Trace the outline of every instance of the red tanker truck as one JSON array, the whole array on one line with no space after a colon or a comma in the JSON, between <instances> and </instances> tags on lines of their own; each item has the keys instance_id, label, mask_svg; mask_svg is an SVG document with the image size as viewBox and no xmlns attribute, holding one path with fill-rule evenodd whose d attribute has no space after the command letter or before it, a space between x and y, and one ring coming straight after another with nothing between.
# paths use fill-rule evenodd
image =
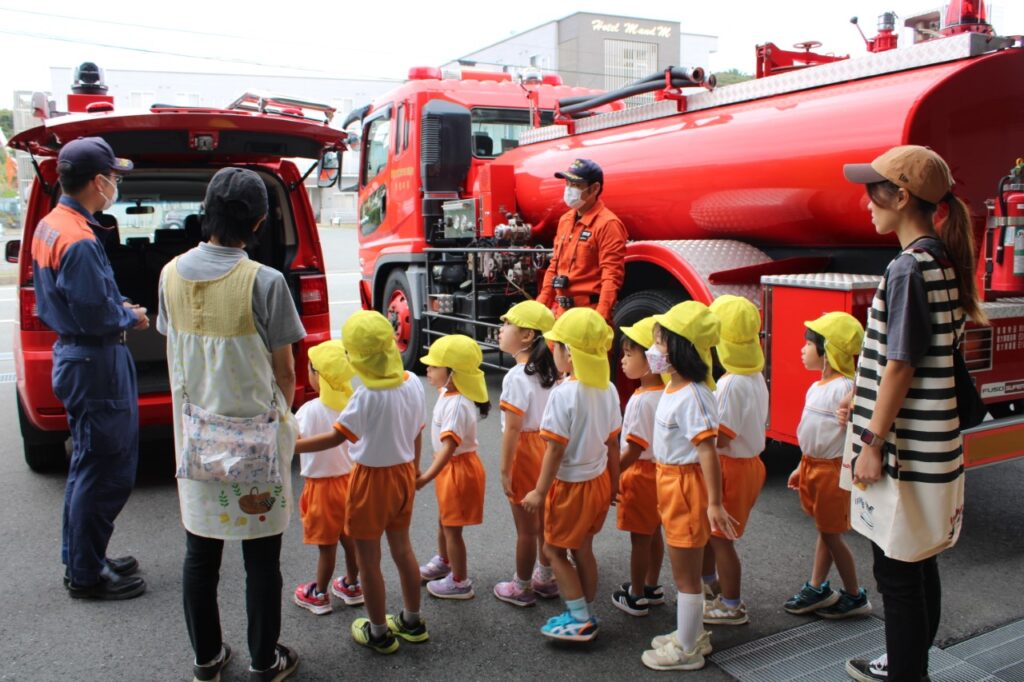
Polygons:
<instances>
[{"instance_id":1,"label":"red tanker truck","mask_svg":"<svg viewBox=\"0 0 1024 682\"><path fill-rule=\"evenodd\" d=\"M561 200L563 183L553 175L579 156L593 159L605 169L604 200L629 230L625 280L615 312L616 324L628 324L686 298L707 302L724 293L746 296L761 308L771 401L769 437L793 444L805 387L815 378L799 363L804 321L830 310L845 310L863 319L880 275L899 245L872 228L863 189L844 180L842 164L869 160L894 144L928 144L950 162L959 195L970 205L979 247L979 281L991 327L969 325L963 353L993 418L964 434L967 467L1024 456L1024 161L1024 56L1023 39L997 37L974 2L952 3L942 30L932 39L898 49L892 27L884 25L864 56L848 58L814 54L810 43L791 53L769 44L758 48L758 79L718 88L698 69L669 68L615 92L571 91L554 78L473 72L446 79L434 68L413 68L407 83L353 114L346 123L360 122L359 226L362 305L388 315L408 368L435 336L456 332L472 335L485 350L495 350L499 317L512 303L535 294L558 218L566 209ZM486 353L488 363L501 366L500 353Z\"/></svg>"}]
</instances>

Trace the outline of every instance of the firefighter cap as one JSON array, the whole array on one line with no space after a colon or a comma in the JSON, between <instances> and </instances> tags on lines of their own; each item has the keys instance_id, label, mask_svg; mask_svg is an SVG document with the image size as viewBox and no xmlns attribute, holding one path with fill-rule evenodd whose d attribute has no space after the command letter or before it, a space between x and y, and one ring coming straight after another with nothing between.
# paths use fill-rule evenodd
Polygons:
<instances>
[{"instance_id":1,"label":"firefighter cap","mask_svg":"<svg viewBox=\"0 0 1024 682\"><path fill-rule=\"evenodd\" d=\"M401 385L405 377L402 361L394 337L394 329L387 319L377 311L361 310L354 313L347 319L342 328L342 340L350 362L356 373L368 388L377 390L394 388Z\"/></svg>"},{"instance_id":2,"label":"firefighter cap","mask_svg":"<svg viewBox=\"0 0 1024 682\"><path fill-rule=\"evenodd\" d=\"M110 172L124 173L134 170L133 162L127 159L116 157L111 147L102 137L83 137L71 141L62 147L58 155L58 174L67 177L78 177L93 176Z\"/></svg>"},{"instance_id":3,"label":"firefighter cap","mask_svg":"<svg viewBox=\"0 0 1024 682\"><path fill-rule=\"evenodd\" d=\"M425 365L450 369L452 381L459 392L475 403L489 402L484 374L480 367L483 358L481 349L475 340L461 334L453 334L439 338L432 343L426 356L421 357L421 362Z\"/></svg>"},{"instance_id":4,"label":"firefighter cap","mask_svg":"<svg viewBox=\"0 0 1024 682\"><path fill-rule=\"evenodd\" d=\"M915 145L905 145L894 147L875 158L870 164L845 164L844 175L849 181L860 184L871 184L887 180L906 190L911 194L933 204L941 202L951 190L954 180L947 164L937 153L927 147Z\"/></svg>"},{"instance_id":5,"label":"firefighter cap","mask_svg":"<svg viewBox=\"0 0 1024 682\"><path fill-rule=\"evenodd\" d=\"M805 327L821 335L825 340L824 345L825 353L830 366L841 374L852 379L855 372L855 366L854 357L860 353L864 335L864 330L860 322L855 318L847 313L839 311L827 313L812 321L805 321Z\"/></svg>"},{"instance_id":6,"label":"firefighter cap","mask_svg":"<svg viewBox=\"0 0 1024 682\"><path fill-rule=\"evenodd\" d=\"M572 182L583 183L590 185L596 182L604 184L603 171L601 167L593 161L588 159L579 158L574 160L566 171L555 172L554 177Z\"/></svg>"},{"instance_id":7,"label":"firefighter cap","mask_svg":"<svg viewBox=\"0 0 1024 682\"><path fill-rule=\"evenodd\" d=\"M666 313L655 316L655 322L664 329L689 340L708 369L705 384L713 391L716 386L712 373L712 362L710 349L719 343L721 324L719 320L705 304L691 300L677 304Z\"/></svg>"},{"instance_id":8,"label":"firefighter cap","mask_svg":"<svg viewBox=\"0 0 1024 682\"><path fill-rule=\"evenodd\" d=\"M761 325L761 316L756 306L748 298L732 295L722 295L715 299L708 308L719 318L721 325L720 340L716 347L719 360L724 368L730 373L744 375L755 374L763 369L765 362L759 336Z\"/></svg>"},{"instance_id":9,"label":"firefighter cap","mask_svg":"<svg viewBox=\"0 0 1024 682\"><path fill-rule=\"evenodd\" d=\"M608 357L614 334L601 315L592 309L586 307L570 308L556 320L551 330L544 334L546 340L565 344L569 349L576 378L585 385L602 389L607 388L610 380L610 369Z\"/></svg>"},{"instance_id":10,"label":"firefighter cap","mask_svg":"<svg viewBox=\"0 0 1024 682\"><path fill-rule=\"evenodd\" d=\"M546 306L535 300L527 300L516 304L509 309L500 319L523 329L532 329L543 333L548 331L553 327L555 320L552 311Z\"/></svg>"},{"instance_id":11,"label":"firefighter cap","mask_svg":"<svg viewBox=\"0 0 1024 682\"><path fill-rule=\"evenodd\" d=\"M356 372L348 360L343 342L339 340L330 340L319 344L308 351L308 355L310 366L317 374L319 389L319 397L322 403L331 409L341 412L345 407L353 392L350 381Z\"/></svg>"}]
</instances>

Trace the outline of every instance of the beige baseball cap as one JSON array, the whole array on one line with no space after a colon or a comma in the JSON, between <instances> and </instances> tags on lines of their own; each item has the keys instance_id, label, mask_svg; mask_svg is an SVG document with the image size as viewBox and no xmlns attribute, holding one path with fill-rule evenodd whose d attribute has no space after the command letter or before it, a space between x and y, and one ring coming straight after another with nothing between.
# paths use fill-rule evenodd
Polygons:
<instances>
[{"instance_id":1,"label":"beige baseball cap","mask_svg":"<svg viewBox=\"0 0 1024 682\"><path fill-rule=\"evenodd\" d=\"M859 184L871 184L888 180L919 198L934 204L939 203L952 188L954 181L947 163L935 152L927 147L915 145L905 145L894 147L877 157L869 164L845 164L844 175L849 181Z\"/></svg>"}]
</instances>

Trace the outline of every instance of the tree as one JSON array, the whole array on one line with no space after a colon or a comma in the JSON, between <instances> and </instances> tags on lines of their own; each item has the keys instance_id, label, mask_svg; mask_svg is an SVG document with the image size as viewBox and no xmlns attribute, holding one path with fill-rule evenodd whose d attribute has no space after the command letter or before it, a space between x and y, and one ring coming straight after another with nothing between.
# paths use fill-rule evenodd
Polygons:
<instances>
[{"instance_id":1,"label":"tree","mask_svg":"<svg viewBox=\"0 0 1024 682\"><path fill-rule=\"evenodd\" d=\"M717 80L717 86L722 86L742 82L753 79L755 77L750 74L744 73L735 68L720 72L714 74Z\"/></svg>"},{"instance_id":2,"label":"tree","mask_svg":"<svg viewBox=\"0 0 1024 682\"><path fill-rule=\"evenodd\" d=\"M9 109L0 109L0 128L6 138L10 139L14 135L13 126L13 112Z\"/></svg>"}]
</instances>

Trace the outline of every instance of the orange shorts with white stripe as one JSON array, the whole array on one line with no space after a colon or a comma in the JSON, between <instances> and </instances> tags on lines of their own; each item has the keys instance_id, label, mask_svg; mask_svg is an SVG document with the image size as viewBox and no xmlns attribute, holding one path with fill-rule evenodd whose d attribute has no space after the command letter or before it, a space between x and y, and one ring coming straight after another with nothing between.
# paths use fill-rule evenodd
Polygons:
<instances>
[{"instance_id":1,"label":"orange shorts with white stripe","mask_svg":"<svg viewBox=\"0 0 1024 682\"><path fill-rule=\"evenodd\" d=\"M679 548L697 548L706 545L711 534L710 522L707 515L709 500L700 464L672 465L657 463L657 493L658 507L665 533L665 540L669 546Z\"/></svg>"},{"instance_id":2,"label":"orange shorts with white stripe","mask_svg":"<svg viewBox=\"0 0 1024 682\"><path fill-rule=\"evenodd\" d=\"M850 492L839 487L839 480L842 463L842 458L824 459L803 455L799 468L799 490L801 505L805 513L814 518L817 530L822 533L834 534L843 533L850 529Z\"/></svg>"},{"instance_id":3,"label":"orange shorts with white stripe","mask_svg":"<svg viewBox=\"0 0 1024 682\"><path fill-rule=\"evenodd\" d=\"M610 504L611 487L609 474L607 470L590 480L581 482L567 482L556 479L548 493L545 504L544 537L546 543L555 547L570 549L580 549L587 537L599 532L603 526Z\"/></svg>"},{"instance_id":4,"label":"orange shorts with white stripe","mask_svg":"<svg viewBox=\"0 0 1024 682\"><path fill-rule=\"evenodd\" d=\"M724 509L737 521L734 525L737 538L742 537L751 511L757 500L766 478L766 470L762 460L759 456L748 458L737 458L719 454L721 469ZM727 537L720 531L716 530L711 533L717 537L723 538Z\"/></svg>"},{"instance_id":5,"label":"orange shorts with white stripe","mask_svg":"<svg viewBox=\"0 0 1024 682\"><path fill-rule=\"evenodd\" d=\"M435 489L438 502L440 524L447 527L458 527L482 524L483 518L486 475L482 464L476 452L468 452L451 458L435 479Z\"/></svg>"},{"instance_id":6,"label":"orange shorts with white stripe","mask_svg":"<svg viewBox=\"0 0 1024 682\"><path fill-rule=\"evenodd\" d=\"M657 464L651 460L637 460L621 473L617 508L617 527L621 530L642 535L652 535L658 531L662 521L658 510L657 491Z\"/></svg>"},{"instance_id":7,"label":"orange shorts with white stripe","mask_svg":"<svg viewBox=\"0 0 1024 682\"><path fill-rule=\"evenodd\" d=\"M407 463L386 467L370 467L356 463L350 475L348 498L346 506L346 534L355 539L371 540L380 538L386 531L409 529L415 495L416 468L414 462Z\"/></svg>"}]
</instances>

